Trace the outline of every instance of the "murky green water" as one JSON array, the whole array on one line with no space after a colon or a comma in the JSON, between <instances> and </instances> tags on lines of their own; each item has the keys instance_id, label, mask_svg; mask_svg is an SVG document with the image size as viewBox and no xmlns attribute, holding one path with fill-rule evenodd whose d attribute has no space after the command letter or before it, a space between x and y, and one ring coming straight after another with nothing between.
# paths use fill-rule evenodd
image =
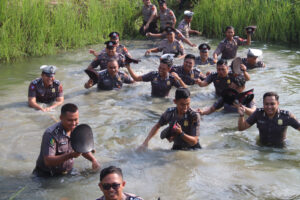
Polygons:
<instances>
[{"instance_id":1,"label":"murky green water","mask_svg":"<svg viewBox=\"0 0 300 200\"><path fill-rule=\"evenodd\" d=\"M96 144L96 156L103 166L116 165L123 169L127 183L125 191L135 193L149 200L156 199L160 196L162 200L179 199L197 200L202 199L250 199L300 199L300 133L292 128L288 129L288 144L286 149L270 149L256 146L257 130L255 126L244 132L237 131L238 114L226 114L219 112L202 117L200 143L204 149L194 152L170 151L171 145L165 140L160 140L159 136L155 136L150 142L148 151L136 154L135 149L141 144L151 128L157 121L166 108L173 106L174 89L170 92L170 97L165 99L151 99L150 94L150 83L137 83L125 87L120 91L98 92L94 89L84 90L83 85L87 78L83 71L93 57L87 53L88 48L54 56L32 58L12 65L0 64L0 164L0 199L8 199L16 194L16 199L93 199L102 195L98 188L99 174L89 173L90 163L82 158L76 159L75 166L82 174L77 176L58 178L45 181L32 180L30 176L39 152L43 131L54 122L52 117L58 118L60 109L47 113L43 113L27 107L27 91L29 82L40 75L39 65L48 64L56 65L59 69L55 77L63 83L65 95L65 102L75 103L79 106L80 122L90 124L94 132ZM266 69L251 70L251 81L246 84L248 89L255 88L257 106L262 107L262 96L265 91L273 90L279 92L281 108L292 111L300 119L300 48L254 42L252 47L263 49L263 59L267 65ZM132 66L139 73L145 73L157 69L159 61L157 57L143 57L146 48L152 47L152 41L129 41L125 43L134 57L142 58L142 64ZM192 96L192 108L210 106L214 101L214 86L205 87L191 86ZM210 42L214 50L219 41L202 38L193 38L194 43ZM248 49L240 47L238 55L245 56ZM215 67L208 66L200 68L204 71L214 71ZM198 54L198 50L187 47L188 52ZM101 50L102 45L92 47ZM179 64L183 61L175 61Z\"/></svg>"}]
</instances>

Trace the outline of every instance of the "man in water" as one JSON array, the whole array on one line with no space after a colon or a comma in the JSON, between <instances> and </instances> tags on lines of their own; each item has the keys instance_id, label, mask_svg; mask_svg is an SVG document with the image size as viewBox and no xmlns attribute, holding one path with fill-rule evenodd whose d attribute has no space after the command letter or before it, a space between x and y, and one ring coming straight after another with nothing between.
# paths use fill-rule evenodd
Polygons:
<instances>
[{"instance_id":1,"label":"man in water","mask_svg":"<svg viewBox=\"0 0 300 200\"><path fill-rule=\"evenodd\" d=\"M147 82L151 82L152 89L151 94L151 96L156 97L164 97L168 96L169 92L174 85L177 88L182 87L186 87L185 83L182 80L178 75L174 72L170 74L171 67L173 66L173 59L171 55L163 55L160 60L160 64L158 68L158 71L153 71L143 75L137 75L132 69L129 64L127 65L126 66L128 70L128 71L133 79L138 82L140 81Z\"/></svg>"},{"instance_id":2,"label":"man in water","mask_svg":"<svg viewBox=\"0 0 300 200\"><path fill-rule=\"evenodd\" d=\"M159 11L158 16L160 20L160 31L162 32L166 27L166 23L168 22L172 22L174 29L174 27L176 23L176 17L173 11L167 7L166 1L164 0L158 0L160 10Z\"/></svg>"},{"instance_id":3,"label":"man in water","mask_svg":"<svg viewBox=\"0 0 300 200\"><path fill-rule=\"evenodd\" d=\"M95 82L91 79L88 80L88 82L86 82L84 86L86 89L90 88L94 85L97 84L98 89L102 90L106 90L121 89L123 85L123 83L130 84L132 84L134 82L128 75L124 73L119 71L119 66L117 60L113 59L112 59L108 61L107 65L107 69L99 72L98 75L98 82Z\"/></svg>"},{"instance_id":4,"label":"man in water","mask_svg":"<svg viewBox=\"0 0 300 200\"><path fill-rule=\"evenodd\" d=\"M232 26L228 26L227 28L226 26L225 32L226 38L222 41L220 43L215 51L214 50L213 57L216 63L219 54L222 54L221 58L224 59L232 59L236 57L238 46L245 45L250 45L251 43L251 33L248 33L247 31L247 40L245 40L237 36L234 36L235 32L234 33L234 29Z\"/></svg>"},{"instance_id":5,"label":"man in water","mask_svg":"<svg viewBox=\"0 0 300 200\"><path fill-rule=\"evenodd\" d=\"M180 22L178 26L178 30L182 32L182 33L186 38L190 38L189 37L190 34L194 34L201 35L201 32L200 32L196 30L192 30L191 28L191 24L192 18L194 14L193 12L187 10L185 11L184 12L184 19Z\"/></svg>"},{"instance_id":6,"label":"man in water","mask_svg":"<svg viewBox=\"0 0 300 200\"><path fill-rule=\"evenodd\" d=\"M56 67L51 65L44 65L40 67L42 70L41 77L32 81L29 86L28 93L28 105L31 107L42 111L45 112L49 111L62 104L64 100L63 91L63 89L61 83L57 80L55 80L55 77ZM44 108L37 103L44 103L49 104L53 104L48 107Z\"/></svg>"},{"instance_id":7,"label":"man in water","mask_svg":"<svg viewBox=\"0 0 300 200\"><path fill-rule=\"evenodd\" d=\"M163 40L160 44L159 47L150 49L146 51L145 56L149 55L150 53L163 52L163 54L173 54L176 56L174 57L183 58L185 54L183 45L177 40L175 38L175 29L171 28L172 27L167 27L166 30L167 35L167 39Z\"/></svg>"},{"instance_id":8,"label":"man in water","mask_svg":"<svg viewBox=\"0 0 300 200\"><path fill-rule=\"evenodd\" d=\"M214 65L215 63L214 59L210 57L209 56L209 51L211 48L208 44L204 43L203 43L201 44L200 44L198 48L200 53L200 56L196 57L195 62L196 65Z\"/></svg>"},{"instance_id":9,"label":"man in water","mask_svg":"<svg viewBox=\"0 0 300 200\"><path fill-rule=\"evenodd\" d=\"M189 150L200 149L201 147L199 143L200 127L200 118L199 114L190 108L190 91L186 88L180 88L176 90L175 95L174 103L176 104L176 107L172 107L167 109L161 116L159 121L155 124L151 130L143 143L139 148L144 149L148 147L148 144L152 137L156 135L160 127L169 124L167 131L162 131L165 133L171 131L170 134L161 134L161 138L167 138L170 142L174 142L172 150Z\"/></svg>"},{"instance_id":10,"label":"man in water","mask_svg":"<svg viewBox=\"0 0 300 200\"><path fill-rule=\"evenodd\" d=\"M300 131L300 122L295 118L293 114L288 111L282 110L279 109L279 97L277 93L273 92L266 92L263 97L263 108L257 109L246 121L244 118L245 108L242 106L239 107L238 111L240 115L238 122L238 128L240 132L249 128L256 123L259 130L259 143L264 146L283 147L286 136L287 127L290 126Z\"/></svg>"},{"instance_id":11,"label":"man in water","mask_svg":"<svg viewBox=\"0 0 300 200\"><path fill-rule=\"evenodd\" d=\"M152 1L148 0L143 0L144 5L142 10L143 18L143 24L141 28L140 27L140 32L143 36L144 35L149 32L156 33L158 32L157 21L157 9L155 5L150 2Z\"/></svg>"},{"instance_id":12,"label":"man in water","mask_svg":"<svg viewBox=\"0 0 300 200\"><path fill-rule=\"evenodd\" d=\"M255 49L248 49L247 56L247 58L242 58L242 64L246 66L247 70L249 70L257 68L264 68L265 66L265 64L261 61L257 61L257 58L262 54L261 50ZM233 68L232 64L231 66L231 70Z\"/></svg>"},{"instance_id":13,"label":"man in water","mask_svg":"<svg viewBox=\"0 0 300 200\"><path fill-rule=\"evenodd\" d=\"M40 153L38 158L36 162L36 166L33 172L34 175L41 177L48 177L62 175L67 174L71 172L73 168L73 158L77 158L81 155L88 160L92 162L92 167L94 171L100 168L100 166L98 162L91 152L87 153L78 153L74 151L71 146L70 136L72 132L78 124L79 120L79 115L77 106L73 104L69 103L62 106L61 111L60 119L61 121L53 125L46 129L43 136Z\"/></svg>"},{"instance_id":14,"label":"man in water","mask_svg":"<svg viewBox=\"0 0 300 200\"><path fill-rule=\"evenodd\" d=\"M114 166L110 166L108 167L103 169L100 174L100 181L98 185L103 194L104 195L96 200L143 200L143 199L133 194L123 192L126 183L123 179L123 174L121 169Z\"/></svg>"}]
</instances>

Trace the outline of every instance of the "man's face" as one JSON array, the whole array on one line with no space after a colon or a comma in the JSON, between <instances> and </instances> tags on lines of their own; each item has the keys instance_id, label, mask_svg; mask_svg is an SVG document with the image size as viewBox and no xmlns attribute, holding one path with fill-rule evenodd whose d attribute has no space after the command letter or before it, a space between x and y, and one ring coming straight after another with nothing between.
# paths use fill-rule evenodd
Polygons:
<instances>
[{"instance_id":1,"label":"man's face","mask_svg":"<svg viewBox=\"0 0 300 200\"><path fill-rule=\"evenodd\" d=\"M162 3L164 4L159 4L160 10L164 10L168 8L167 7L166 3Z\"/></svg>"},{"instance_id":2,"label":"man's face","mask_svg":"<svg viewBox=\"0 0 300 200\"><path fill-rule=\"evenodd\" d=\"M195 61L192 59L188 59L190 58L184 60L184 71L188 73L189 72L192 70L194 65L195 65Z\"/></svg>"},{"instance_id":3,"label":"man's face","mask_svg":"<svg viewBox=\"0 0 300 200\"><path fill-rule=\"evenodd\" d=\"M116 46L115 44L116 48L119 43L119 38L111 38L110 41L116 42Z\"/></svg>"},{"instance_id":4,"label":"man's face","mask_svg":"<svg viewBox=\"0 0 300 200\"><path fill-rule=\"evenodd\" d=\"M240 86L240 87L236 84L234 82L230 82L232 83L228 86L231 88L235 90L240 93L242 93L245 87L246 86Z\"/></svg>"},{"instance_id":5,"label":"man's face","mask_svg":"<svg viewBox=\"0 0 300 200\"><path fill-rule=\"evenodd\" d=\"M169 34L168 32L166 36L169 42L173 42L175 38L175 33L174 32L170 32Z\"/></svg>"},{"instance_id":6,"label":"man's face","mask_svg":"<svg viewBox=\"0 0 300 200\"><path fill-rule=\"evenodd\" d=\"M185 99L181 98L183 99L174 100L175 105L176 103L177 110L179 114L185 114L188 110L190 106L190 98Z\"/></svg>"},{"instance_id":7,"label":"man's face","mask_svg":"<svg viewBox=\"0 0 300 200\"><path fill-rule=\"evenodd\" d=\"M163 77L167 76L167 75L170 70L167 64L163 63L160 63L159 68L158 66L158 71L160 76Z\"/></svg>"},{"instance_id":8,"label":"man's face","mask_svg":"<svg viewBox=\"0 0 300 200\"><path fill-rule=\"evenodd\" d=\"M108 72L112 77L116 76L116 75L118 72L119 67L117 62L115 61L111 61L113 62L109 62L107 68Z\"/></svg>"},{"instance_id":9,"label":"man's face","mask_svg":"<svg viewBox=\"0 0 300 200\"><path fill-rule=\"evenodd\" d=\"M227 39L232 39L235 33L234 34L234 29L228 29L225 33Z\"/></svg>"},{"instance_id":10,"label":"man's face","mask_svg":"<svg viewBox=\"0 0 300 200\"><path fill-rule=\"evenodd\" d=\"M208 59L208 52L209 51L205 52L200 51L200 57L203 59Z\"/></svg>"},{"instance_id":11,"label":"man's face","mask_svg":"<svg viewBox=\"0 0 300 200\"><path fill-rule=\"evenodd\" d=\"M224 64L222 65L217 65L217 70L218 76L223 78L227 76L228 74L228 67Z\"/></svg>"},{"instance_id":12,"label":"man's face","mask_svg":"<svg viewBox=\"0 0 300 200\"><path fill-rule=\"evenodd\" d=\"M257 62L257 57L247 57L247 62L251 65L255 65Z\"/></svg>"},{"instance_id":13,"label":"man's face","mask_svg":"<svg viewBox=\"0 0 300 200\"><path fill-rule=\"evenodd\" d=\"M122 199L123 189L125 185L125 181L123 181L122 177L119 175L115 173L111 173L113 174L109 174L103 178L99 185L100 188L103 193L106 200L117 200Z\"/></svg>"},{"instance_id":14,"label":"man's face","mask_svg":"<svg viewBox=\"0 0 300 200\"><path fill-rule=\"evenodd\" d=\"M192 17L185 16L184 18L187 23L191 23L192 19Z\"/></svg>"},{"instance_id":15,"label":"man's face","mask_svg":"<svg viewBox=\"0 0 300 200\"><path fill-rule=\"evenodd\" d=\"M79 122L79 113L77 110L75 113L71 112L66 112L66 114L62 114L60 117L61 122L63 127L64 127L65 131L70 132L68 131L73 131L78 124Z\"/></svg>"},{"instance_id":16,"label":"man's face","mask_svg":"<svg viewBox=\"0 0 300 200\"><path fill-rule=\"evenodd\" d=\"M264 108L265 112L268 116L274 116L277 111L279 106L279 102L276 100L275 96L267 96L263 101Z\"/></svg>"},{"instance_id":17,"label":"man's face","mask_svg":"<svg viewBox=\"0 0 300 200\"><path fill-rule=\"evenodd\" d=\"M151 1L149 0L143 0L145 6L147 6L151 4Z\"/></svg>"},{"instance_id":18,"label":"man's face","mask_svg":"<svg viewBox=\"0 0 300 200\"><path fill-rule=\"evenodd\" d=\"M108 56L114 56L116 52L116 47L112 47L114 48L106 48L106 53L107 51Z\"/></svg>"},{"instance_id":19,"label":"man's face","mask_svg":"<svg viewBox=\"0 0 300 200\"><path fill-rule=\"evenodd\" d=\"M53 76L51 77L43 73L42 74L41 76L44 84L46 87L47 87L52 85L54 80L55 80L55 77Z\"/></svg>"}]
</instances>

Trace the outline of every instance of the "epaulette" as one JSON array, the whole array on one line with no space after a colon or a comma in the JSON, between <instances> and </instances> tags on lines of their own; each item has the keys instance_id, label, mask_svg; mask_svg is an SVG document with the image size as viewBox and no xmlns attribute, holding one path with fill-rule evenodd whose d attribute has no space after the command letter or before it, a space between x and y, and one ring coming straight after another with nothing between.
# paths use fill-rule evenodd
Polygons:
<instances>
[{"instance_id":1,"label":"epaulette","mask_svg":"<svg viewBox=\"0 0 300 200\"><path fill-rule=\"evenodd\" d=\"M224 39L219 43L225 43L226 39Z\"/></svg>"},{"instance_id":2,"label":"epaulette","mask_svg":"<svg viewBox=\"0 0 300 200\"><path fill-rule=\"evenodd\" d=\"M32 84L36 85L41 79L42 81L42 78L38 78L34 80L33 79Z\"/></svg>"},{"instance_id":3,"label":"epaulette","mask_svg":"<svg viewBox=\"0 0 300 200\"><path fill-rule=\"evenodd\" d=\"M264 108L258 108L257 111L260 112L264 112Z\"/></svg>"},{"instance_id":4,"label":"epaulette","mask_svg":"<svg viewBox=\"0 0 300 200\"><path fill-rule=\"evenodd\" d=\"M53 83L57 85L60 85L60 81L58 80L54 80Z\"/></svg>"},{"instance_id":5,"label":"epaulette","mask_svg":"<svg viewBox=\"0 0 300 200\"><path fill-rule=\"evenodd\" d=\"M177 109L175 108L177 107L171 107L166 110L167 112L171 112Z\"/></svg>"},{"instance_id":6,"label":"epaulette","mask_svg":"<svg viewBox=\"0 0 300 200\"><path fill-rule=\"evenodd\" d=\"M129 200L141 200L141 198L137 197L129 197Z\"/></svg>"},{"instance_id":7,"label":"epaulette","mask_svg":"<svg viewBox=\"0 0 300 200\"><path fill-rule=\"evenodd\" d=\"M211 72L210 75L212 76L213 75L217 75L217 72Z\"/></svg>"},{"instance_id":8,"label":"epaulette","mask_svg":"<svg viewBox=\"0 0 300 200\"><path fill-rule=\"evenodd\" d=\"M288 115L289 116L290 115L289 111L283 110L278 111L281 113L279 114Z\"/></svg>"}]
</instances>

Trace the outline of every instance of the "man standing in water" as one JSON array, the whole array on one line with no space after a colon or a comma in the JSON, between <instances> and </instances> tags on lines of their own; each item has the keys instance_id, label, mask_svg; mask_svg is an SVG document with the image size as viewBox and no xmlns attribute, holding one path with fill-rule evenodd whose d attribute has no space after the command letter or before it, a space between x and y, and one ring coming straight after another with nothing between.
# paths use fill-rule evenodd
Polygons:
<instances>
[{"instance_id":1,"label":"man standing in water","mask_svg":"<svg viewBox=\"0 0 300 200\"><path fill-rule=\"evenodd\" d=\"M158 0L160 10L159 11L158 16L160 19L160 32L161 32L166 28L166 24L167 22L171 22L173 25L173 29L176 23L176 17L173 11L167 7L166 1L164 0Z\"/></svg>"},{"instance_id":2,"label":"man standing in water","mask_svg":"<svg viewBox=\"0 0 300 200\"><path fill-rule=\"evenodd\" d=\"M71 146L70 136L72 132L78 124L79 120L79 115L77 106L73 104L69 103L62 106L61 111L60 119L61 121L47 128L43 136L40 153L38 158L36 162L36 166L33 172L34 175L41 177L48 177L62 175L67 174L71 172L73 168L73 158L77 158L81 155L87 159L92 162L92 167L95 171L101 167L98 162L91 152L87 153L80 153L74 152Z\"/></svg>"},{"instance_id":3,"label":"man standing in water","mask_svg":"<svg viewBox=\"0 0 300 200\"><path fill-rule=\"evenodd\" d=\"M143 143L140 147L140 149L144 149L148 147L148 144L152 137L156 135L160 127L169 124L169 127L163 131L162 131L161 135L161 139L167 138L170 142L174 142L172 150L187 150L200 149L201 147L199 143L200 127L200 118L199 114L190 108L190 91L186 88L180 88L176 90L175 95L174 103L176 104L176 107L172 107L167 109L161 116L159 121L155 124L149 133L147 137Z\"/></svg>"},{"instance_id":4,"label":"man standing in water","mask_svg":"<svg viewBox=\"0 0 300 200\"><path fill-rule=\"evenodd\" d=\"M263 97L263 108L257 109L246 121L244 118L245 109L242 105L238 109L239 114L240 114L238 122L238 128L240 132L249 128L254 124L257 123L257 127L259 130L259 143L264 146L283 147L286 136L287 127L290 126L300 131L300 123L289 111L281 110L279 108L279 96L274 92L266 92Z\"/></svg>"},{"instance_id":5,"label":"man standing in water","mask_svg":"<svg viewBox=\"0 0 300 200\"><path fill-rule=\"evenodd\" d=\"M63 91L63 90L62 86L58 80L55 80L55 75L56 67L51 65L45 65L41 66L42 71L41 78L32 81L29 86L28 95L28 105L33 108L46 112L62 104L64 100ZM49 104L49 103L53 103L51 106L44 108L37 103L37 102Z\"/></svg>"},{"instance_id":6,"label":"man standing in water","mask_svg":"<svg viewBox=\"0 0 300 200\"><path fill-rule=\"evenodd\" d=\"M200 32L196 30L192 30L191 27L191 23L194 13L190 11L186 10L184 13L184 19L180 22L178 26L178 30L182 32L181 33L188 39L190 34L194 34L201 35L201 32Z\"/></svg>"},{"instance_id":7,"label":"man standing in water","mask_svg":"<svg viewBox=\"0 0 300 200\"><path fill-rule=\"evenodd\" d=\"M200 56L196 57L195 61L195 65L213 65L215 64L214 59L213 60L210 56L209 58L209 51L211 48L208 44L204 43L200 44L198 48L200 53Z\"/></svg>"},{"instance_id":8,"label":"man standing in water","mask_svg":"<svg viewBox=\"0 0 300 200\"><path fill-rule=\"evenodd\" d=\"M110 167L105 168L101 171L100 176L100 181L98 185L104 196L101 197L96 200L143 200L143 199L133 194L123 192L126 183L123 179L123 174L121 169L114 166L110 166Z\"/></svg>"},{"instance_id":9,"label":"man standing in water","mask_svg":"<svg viewBox=\"0 0 300 200\"><path fill-rule=\"evenodd\" d=\"M142 10L143 18L143 24L141 28L140 27L140 32L143 36L144 35L149 32L156 33L158 32L157 21L157 10L156 6L152 4L150 0L143 0L144 5Z\"/></svg>"}]
</instances>

